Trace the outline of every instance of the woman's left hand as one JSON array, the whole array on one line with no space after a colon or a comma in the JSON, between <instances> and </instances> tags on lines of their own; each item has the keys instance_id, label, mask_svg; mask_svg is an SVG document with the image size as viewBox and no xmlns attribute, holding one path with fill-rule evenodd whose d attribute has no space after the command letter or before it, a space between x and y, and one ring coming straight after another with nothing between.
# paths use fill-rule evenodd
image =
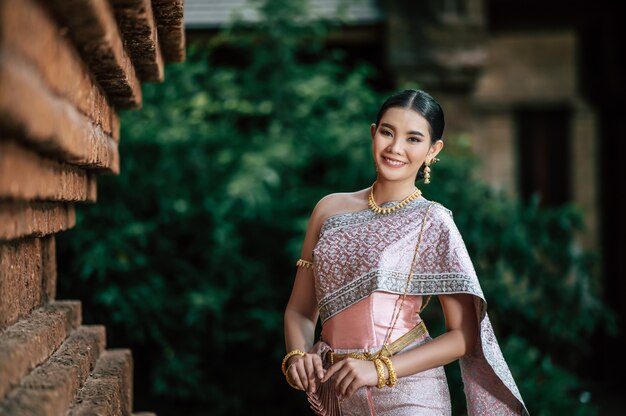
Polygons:
<instances>
[{"instance_id":1,"label":"woman's left hand","mask_svg":"<svg viewBox=\"0 0 626 416\"><path fill-rule=\"evenodd\" d=\"M327 382L332 376L336 374L335 387L337 394L340 399L351 397L354 392L361 387L366 386L376 386L378 383L378 377L375 365L373 361L368 361L352 358L347 358L330 366L321 382Z\"/></svg>"}]
</instances>

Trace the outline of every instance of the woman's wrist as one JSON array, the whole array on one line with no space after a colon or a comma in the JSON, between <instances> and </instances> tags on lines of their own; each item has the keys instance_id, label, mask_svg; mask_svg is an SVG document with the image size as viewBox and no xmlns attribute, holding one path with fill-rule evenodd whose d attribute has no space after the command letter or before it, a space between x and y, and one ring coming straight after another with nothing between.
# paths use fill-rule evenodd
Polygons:
<instances>
[{"instance_id":1,"label":"woman's wrist","mask_svg":"<svg viewBox=\"0 0 626 416\"><path fill-rule=\"evenodd\" d=\"M289 357L286 362L287 369L297 361L303 357L305 356L303 355L294 355L290 357Z\"/></svg>"},{"instance_id":2,"label":"woman's wrist","mask_svg":"<svg viewBox=\"0 0 626 416\"><path fill-rule=\"evenodd\" d=\"M284 375L287 376L287 365L289 360L294 357L300 356L304 356L305 352L299 349L296 349L289 351L284 357L281 364L281 369Z\"/></svg>"}]
</instances>

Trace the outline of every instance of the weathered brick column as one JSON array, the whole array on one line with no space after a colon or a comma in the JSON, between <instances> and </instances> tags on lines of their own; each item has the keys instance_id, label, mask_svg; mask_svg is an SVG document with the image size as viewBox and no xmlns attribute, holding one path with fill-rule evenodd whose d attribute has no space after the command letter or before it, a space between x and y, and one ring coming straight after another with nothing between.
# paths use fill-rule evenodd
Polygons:
<instances>
[{"instance_id":1,"label":"weathered brick column","mask_svg":"<svg viewBox=\"0 0 626 416\"><path fill-rule=\"evenodd\" d=\"M81 301L56 301L56 272L55 233L75 226L75 202L96 202L96 175L119 173L119 109L141 107L141 81L163 81L164 61L184 61L183 0L0 0L0 415L132 415L133 362L130 350L106 350L105 327L81 325Z\"/></svg>"}]
</instances>

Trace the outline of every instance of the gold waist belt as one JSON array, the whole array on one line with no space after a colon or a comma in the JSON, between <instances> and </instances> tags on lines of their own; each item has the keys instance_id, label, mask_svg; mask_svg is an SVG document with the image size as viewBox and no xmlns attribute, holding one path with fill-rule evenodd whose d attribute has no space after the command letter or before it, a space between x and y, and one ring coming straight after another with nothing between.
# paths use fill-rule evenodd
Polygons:
<instances>
[{"instance_id":1,"label":"gold waist belt","mask_svg":"<svg viewBox=\"0 0 626 416\"><path fill-rule=\"evenodd\" d=\"M344 359L349 358L353 358L363 360L372 360L381 356L391 357L413 342L421 336L427 333L426 327L423 321L420 321L415 327L390 344L384 346L376 353L361 352L345 353L339 353L329 352L328 354L331 365Z\"/></svg>"}]
</instances>

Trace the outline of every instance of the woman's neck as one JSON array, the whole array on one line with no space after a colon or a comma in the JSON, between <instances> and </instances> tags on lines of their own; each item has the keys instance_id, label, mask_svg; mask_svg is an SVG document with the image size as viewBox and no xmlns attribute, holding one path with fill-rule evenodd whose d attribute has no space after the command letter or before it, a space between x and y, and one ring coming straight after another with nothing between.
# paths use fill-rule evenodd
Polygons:
<instances>
[{"instance_id":1,"label":"woman's neck","mask_svg":"<svg viewBox=\"0 0 626 416\"><path fill-rule=\"evenodd\" d=\"M398 201L403 199L412 193L416 187L414 181L409 180L405 181L389 181L379 178L378 177L374 185L374 194L376 203L380 205L390 201Z\"/></svg>"}]
</instances>

